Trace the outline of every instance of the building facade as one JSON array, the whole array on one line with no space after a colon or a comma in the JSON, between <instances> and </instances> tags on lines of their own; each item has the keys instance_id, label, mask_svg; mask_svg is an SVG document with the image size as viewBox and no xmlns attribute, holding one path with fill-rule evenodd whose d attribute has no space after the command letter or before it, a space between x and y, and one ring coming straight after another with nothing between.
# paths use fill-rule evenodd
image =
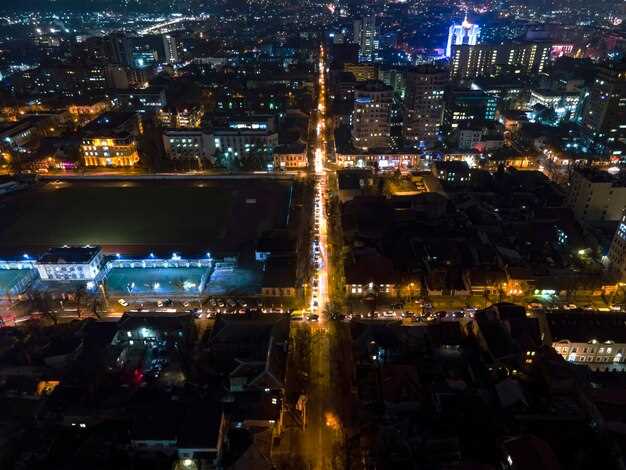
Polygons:
<instances>
[{"instance_id":1,"label":"building facade","mask_svg":"<svg viewBox=\"0 0 626 470\"><path fill-rule=\"evenodd\" d=\"M582 125L600 137L604 137L610 141L626 141L626 64L612 67L600 67L597 75L586 97L582 115Z\"/></svg>"},{"instance_id":2,"label":"building facade","mask_svg":"<svg viewBox=\"0 0 626 470\"><path fill-rule=\"evenodd\" d=\"M485 121L494 121L496 117L497 102L497 98L480 90L452 89L446 93L442 121L442 128L447 131L454 130L466 122Z\"/></svg>"},{"instance_id":3,"label":"building facade","mask_svg":"<svg viewBox=\"0 0 626 470\"><path fill-rule=\"evenodd\" d=\"M378 37L376 23L376 17L372 15L353 21L353 39L360 47L359 56L359 60L365 62L374 60L378 47Z\"/></svg>"},{"instance_id":4,"label":"building facade","mask_svg":"<svg viewBox=\"0 0 626 470\"><path fill-rule=\"evenodd\" d=\"M307 148L305 144L296 144L289 146L280 146L275 149L273 157L275 170L294 170L305 169L308 167Z\"/></svg>"},{"instance_id":5,"label":"building facade","mask_svg":"<svg viewBox=\"0 0 626 470\"><path fill-rule=\"evenodd\" d=\"M551 44L542 42L509 42L501 44L452 45L450 62L450 80L474 79L486 75L499 75L501 70L512 71L527 74L535 74L540 73L544 70L550 59Z\"/></svg>"},{"instance_id":6,"label":"building facade","mask_svg":"<svg viewBox=\"0 0 626 470\"><path fill-rule=\"evenodd\" d=\"M83 128L81 132L82 136L81 153L85 166L105 166L124 167L133 166L139 162L136 138L142 129L136 113L114 112L109 112L103 114Z\"/></svg>"},{"instance_id":7,"label":"building facade","mask_svg":"<svg viewBox=\"0 0 626 470\"><path fill-rule=\"evenodd\" d=\"M42 280L58 281L92 281L99 275L103 261L103 253L100 247L87 247L72 247L54 248L49 250L39 258L36 264L37 271Z\"/></svg>"},{"instance_id":8,"label":"building facade","mask_svg":"<svg viewBox=\"0 0 626 470\"><path fill-rule=\"evenodd\" d=\"M406 87L403 114L403 129L404 137L410 142L417 145L423 142L427 145L436 141L441 123L443 108L444 89L448 81L448 72L444 69L428 65L424 65L409 71L406 75Z\"/></svg>"},{"instance_id":9,"label":"building facade","mask_svg":"<svg viewBox=\"0 0 626 470\"><path fill-rule=\"evenodd\" d=\"M610 270L617 274L620 282L626 282L626 210L625 210L612 241L610 247L608 256L609 260L609 266Z\"/></svg>"},{"instance_id":10,"label":"building facade","mask_svg":"<svg viewBox=\"0 0 626 470\"><path fill-rule=\"evenodd\" d=\"M446 48L446 57L451 57L452 49L452 45L476 45L480 36L480 28L478 25L470 23L466 15L463 21L460 25L454 25L450 26Z\"/></svg>"},{"instance_id":11,"label":"building facade","mask_svg":"<svg viewBox=\"0 0 626 470\"><path fill-rule=\"evenodd\" d=\"M393 99L393 91L390 87L379 81L368 81L362 83L355 88L355 96L354 109L352 115L352 143L356 148L365 150L373 148L388 148L390 144L390 129L391 107Z\"/></svg>"},{"instance_id":12,"label":"building facade","mask_svg":"<svg viewBox=\"0 0 626 470\"><path fill-rule=\"evenodd\" d=\"M165 151L167 156L172 159L212 159L215 152L215 139L210 133L203 129L195 128L182 128L180 129L169 129L163 132L163 142Z\"/></svg>"},{"instance_id":13,"label":"building facade","mask_svg":"<svg viewBox=\"0 0 626 470\"><path fill-rule=\"evenodd\" d=\"M613 176L605 171L588 169L577 169L572 173L566 199L566 203L573 211L579 221L615 221L622 219L623 211L626 206L626 181L622 178Z\"/></svg>"}]
</instances>

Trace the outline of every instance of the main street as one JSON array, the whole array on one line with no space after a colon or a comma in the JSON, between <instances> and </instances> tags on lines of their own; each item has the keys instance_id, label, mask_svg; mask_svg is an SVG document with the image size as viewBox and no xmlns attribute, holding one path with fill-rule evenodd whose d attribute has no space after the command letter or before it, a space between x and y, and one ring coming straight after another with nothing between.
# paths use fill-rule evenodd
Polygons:
<instances>
[{"instance_id":1,"label":"main street","mask_svg":"<svg viewBox=\"0 0 626 470\"><path fill-rule=\"evenodd\" d=\"M350 391L351 368L349 331L346 324L330 320L329 264L331 260L328 239L328 187L327 144L331 130L326 126L326 81L325 50L321 47L318 69L316 124L314 159L312 169L314 181L313 230L311 253L313 259L312 292L310 303L311 316L307 324L295 326L309 330L309 376L307 406L307 418L301 442L302 457L308 466L315 469L340 469L345 467L346 458L345 441L348 433L347 422L350 415L351 400Z\"/></svg>"}]
</instances>

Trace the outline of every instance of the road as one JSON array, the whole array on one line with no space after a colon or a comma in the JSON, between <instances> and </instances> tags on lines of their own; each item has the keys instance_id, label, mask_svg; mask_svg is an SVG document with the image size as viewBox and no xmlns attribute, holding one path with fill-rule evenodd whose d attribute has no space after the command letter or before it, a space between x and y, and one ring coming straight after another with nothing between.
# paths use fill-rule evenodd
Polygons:
<instances>
[{"instance_id":1,"label":"road","mask_svg":"<svg viewBox=\"0 0 626 470\"><path fill-rule=\"evenodd\" d=\"M311 311L318 319L294 327L307 329L310 343L309 352L309 376L306 425L301 441L301 454L308 469L338 469L345 468L346 455L343 443L348 432L347 421L350 415L351 399L350 393L351 363L351 346L347 324L329 320L329 263L331 259L328 250L328 172L332 171L327 166L327 144L330 130L326 128L326 79L325 54L323 46L320 50L319 75L317 86L318 98L314 160L312 168L315 180L314 229L312 251L314 270L312 282Z\"/></svg>"}]
</instances>

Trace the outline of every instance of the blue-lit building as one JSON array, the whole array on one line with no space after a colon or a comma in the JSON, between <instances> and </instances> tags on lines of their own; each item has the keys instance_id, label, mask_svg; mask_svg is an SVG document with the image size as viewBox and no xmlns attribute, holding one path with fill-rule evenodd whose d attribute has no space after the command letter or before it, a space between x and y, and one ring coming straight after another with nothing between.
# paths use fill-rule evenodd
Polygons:
<instances>
[{"instance_id":1,"label":"blue-lit building","mask_svg":"<svg viewBox=\"0 0 626 470\"><path fill-rule=\"evenodd\" d=\"M455 45L476 45L480 36L480 27L476 24L471 24L468 20L466 15L461 25L450 25L446 50L446 56L451 58L452 46Z\"/></svg>"}]
</instances>

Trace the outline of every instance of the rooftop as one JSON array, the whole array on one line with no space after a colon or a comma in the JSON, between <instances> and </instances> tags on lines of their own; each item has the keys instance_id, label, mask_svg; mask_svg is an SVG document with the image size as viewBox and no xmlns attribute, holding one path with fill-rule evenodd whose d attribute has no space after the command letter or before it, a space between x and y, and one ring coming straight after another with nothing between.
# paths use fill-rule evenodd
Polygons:
<instances>
[{"instance_id":1,"label":"rooftop","mask_svg":"<svg viewBox=\"0 0 626 470\"><path fill-rule=\"evenodd\" d=\"M74 247L69 247L51 248L40 257L38 263L55 264L86 263L90 262L97 254L101 252L101 248L88 246L82 247L72 246Z\"/></svg>"},{"instance_id":2,"label":"rooftop","mask_svg":"<svg viewBox=\"0 0 626 470\"><path fill-rule=\"evenodd\" d=\"M626 177L615 175L615 176L605 171L594 169L582 168L584 169L578 169L577 173L589 181L593 183L610 183L614 186L619 187L626 187Z\"/></svg>"},{"instance_id":3,"label":"rooftop","mask_svg":"<svg viewBox=\"0 0 626 470\"><path fill-rule=\"evenodd\" d=\"M554 341L567 340L575 342L588 342L592 340L596 340L600 342L611 341L618 343L626 343L626 314L619 314L601 313L597 314L584 311L560 312L546 315L549 327Z\"/></svg>"},{"instance_id":4,"label":"rooftop","mask_svg":"<svg viewBox=\"0 0 626 470\"><path fill-rule=\"evenodd\" d=\"M123 125L128 121L136 117L135 112L107 112L102 114L82 128L82 131L90 133L95 132L114 131L119 127Z\"/></svg>"}]
</instances>

